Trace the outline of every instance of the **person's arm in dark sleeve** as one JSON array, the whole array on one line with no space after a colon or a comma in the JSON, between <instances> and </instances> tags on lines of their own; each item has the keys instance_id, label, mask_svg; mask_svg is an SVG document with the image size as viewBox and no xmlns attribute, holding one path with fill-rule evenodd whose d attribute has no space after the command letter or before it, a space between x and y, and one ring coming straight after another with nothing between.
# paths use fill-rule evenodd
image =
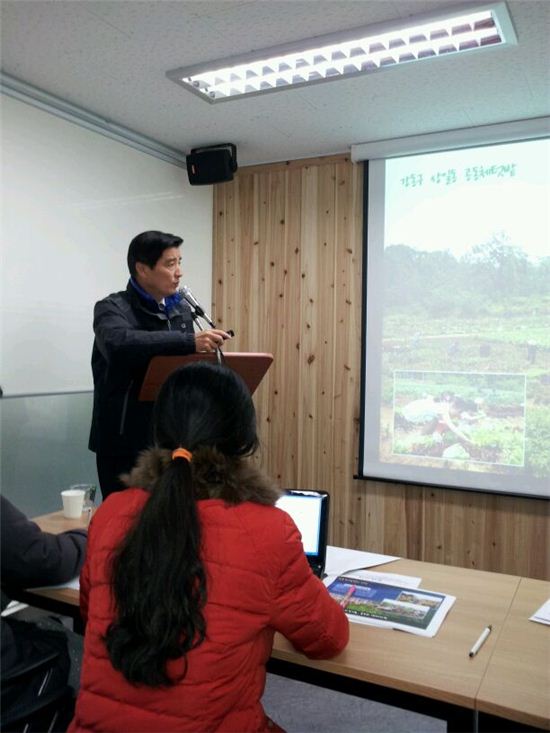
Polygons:
<instances>
[{"instance_id":1,"label":"person's arm in dark sleeve","mask_svg":"<svg viewBox=\"0 0 550 733\"><path fill-rule=\"evenodd\" d=\"M153 357L159 355L185 355L195 353L195 337L193 332L183 333L177 330L149 331L135 328L130 322L122 309L113 300L108 299L97 302L94 311L94 321L93 326L97 345L101 353L111 364L119 366L136 366L142 363L146 363Z\"/></svg>"},{"instance_id":2,"label":"person's arm in dark sleeve","mask_svg":"<svg viewBox=\"0 0 550 733\"><path fill-rule=\"evenodd\" d=\"M86 530L74 530L57 534L45 533L5 498L1 496L1 560L2 582L7 585L14 585L22 588L62 583L78 575L84 561L87 536Z\"/></svg>"},{"instance_id":3,"label":"person's arm in dark sleeve","mask_svg":"<svg viewBox=\"0 0 550 733\"><path fill-rule=\"evenodd\" d=\"M83 623L86 624L88 619L89 598L90 588L90 555L88 555L85 561L80 574L80 583L79 598L80 612Z\"/></svg>"},{"instance_id":4,"label":"person's arm in dark sleeve","mask_svg":"<svg viewBox=\"0 0 550 733\"><path fill-rule=\"evenodd\" d=\"M331 597L323 583L313 574L305 556L299 532L291 518L286 516L283 524L284 540L282 550L278 556L280 560L280 572L277 583L277 595L273 605L272 626L290 640L294 647L308 657L321 659L333 657L343 650L349 640L349 622L342 607Z\"/></svg>"}]
</instances>

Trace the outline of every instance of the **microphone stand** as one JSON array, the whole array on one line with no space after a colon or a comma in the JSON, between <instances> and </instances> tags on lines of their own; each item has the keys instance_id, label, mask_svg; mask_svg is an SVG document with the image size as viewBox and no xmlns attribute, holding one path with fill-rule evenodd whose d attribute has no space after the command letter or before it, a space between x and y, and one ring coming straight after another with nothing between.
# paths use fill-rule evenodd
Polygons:
<instances>
[{"instance_id":1,"label":"microphone stand","mask_svg":"<svg viewBox=\"0 0 550 733\"><path fill-rule=\"evenodd\" d=\"M199 330L203 331L205 330L200 320L202 318L210 328L216 329L216 326L209 316L201 309L196 308L189 304L193 321L197 326ZM225 365L225 360L220 347L216 347L215 351L218 364L221 365ZM228 332L230 336L234 336L234 332L231 328Z\"/></svg>"},{"instance_id":2,"label":"microphone stand","mask_svg":"<svg viewBox=\"0 0 550 733\"><path fill-rule=\"evenodd\" d=\"M192 317L195 323L196 323L200 330L204 330L199 320L200 317L207 323L210 328L216 329L216 326L209 316L201 309L194 307L189 304L192 312Z\"/></svg>"},{"instance_id":3,"label":"microphone stand","mask_svg":"<svg viewBox=\"0 0 550 733\"><path fill-rule=\"evenodd\" d=\"M196 300L189 289L190 288L184 287L179 291L181 297L186 301L190 308L193 321L201 331L205 330L199 319L200 317L211 329L217 329L216 325L202 307ZM219 346L215 348L218 364L224 364L224 358ZM232 337L234 336L234 331L231 329L226 332Z\"/></svg>"}]
</instances>

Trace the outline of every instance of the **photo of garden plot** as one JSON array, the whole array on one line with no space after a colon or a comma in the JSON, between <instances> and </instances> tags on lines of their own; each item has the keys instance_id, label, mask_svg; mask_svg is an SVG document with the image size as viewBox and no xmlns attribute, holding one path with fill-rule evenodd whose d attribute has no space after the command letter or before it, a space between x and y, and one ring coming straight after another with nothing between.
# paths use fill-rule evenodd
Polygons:
<instances>
[{"instance_id":1,"label":"photo of garden plot","mask_svg":"<svg viewBox=\"0 0 550 733\"><path fill-rule=\"evenodd\" d=\"M508 466L523 466L525 447L525 404L526 382L524 375L510 374L404 371L395 370L394 375L393 398L393 454L421 457L458 463L471 462Z\"/></svg>"},{"instance_id":2,"label":"photo of garden plot","mask_svg":"<svg viewBox=\"0 0 550 733\"><path fill-rule=\"evenodd\" d=\"M448 252L423 252L401 245L386 248L392 276L386 281L381 358L381 385L379 457L385 463L513 475L522 472L532 480L546 482L550 474L550 257L531 262L503 237L476 248L458 259Z\"/></svg>"}]
</instances>

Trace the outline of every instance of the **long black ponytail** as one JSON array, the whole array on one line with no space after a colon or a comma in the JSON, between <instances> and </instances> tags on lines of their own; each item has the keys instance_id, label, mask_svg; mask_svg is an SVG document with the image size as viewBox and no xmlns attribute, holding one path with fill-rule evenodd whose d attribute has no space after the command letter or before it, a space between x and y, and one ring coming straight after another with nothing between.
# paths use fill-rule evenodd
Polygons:
<instances>
[{"instance_id":1,"label":"long black ponytail","mask_svg":"<svg viewBox=\"0 0 550 733\"><path fill-rule=\"evenodd\" d=\"M183 458L166 461L166 467L152 488L151 496L133 527L115 554L112 565L112 584L116 610L115 620L109 626L105 640L111 663L129 682L154 687L174 685L176 681L167 674L167 661L184 658L184 676L187 668L187 653L203 641L207 632L203 612L207 597L207 579L201 556L201 533L193 477L193 463ZM231 459L252 454L257 446L255 412L248 389L238 375L228 368L198 362L179 369L168 378L161 390L154 408L153 425L156 447L170 451L182 446L193 453L193 460L200 460L201 448L213 448Z\"/></svg>"}]
</instances>

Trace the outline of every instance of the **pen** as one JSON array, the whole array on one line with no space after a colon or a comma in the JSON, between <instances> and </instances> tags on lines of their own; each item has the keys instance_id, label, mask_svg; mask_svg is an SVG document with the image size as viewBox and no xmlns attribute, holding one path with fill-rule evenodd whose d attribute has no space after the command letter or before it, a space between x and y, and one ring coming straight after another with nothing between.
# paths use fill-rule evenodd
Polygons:
<instances>
[{"instance_id":1,"label":"pen","mask_svg":"<svg viewBox=\"0 0 550 733\"><path fill-rule=\"evenodd\" d=\"M474 657L480 649L488 637L492 630L492 625L488 625L482 632L477 640L474 644L469 652L469 657Z\"/></svg>"}]
</instances>

